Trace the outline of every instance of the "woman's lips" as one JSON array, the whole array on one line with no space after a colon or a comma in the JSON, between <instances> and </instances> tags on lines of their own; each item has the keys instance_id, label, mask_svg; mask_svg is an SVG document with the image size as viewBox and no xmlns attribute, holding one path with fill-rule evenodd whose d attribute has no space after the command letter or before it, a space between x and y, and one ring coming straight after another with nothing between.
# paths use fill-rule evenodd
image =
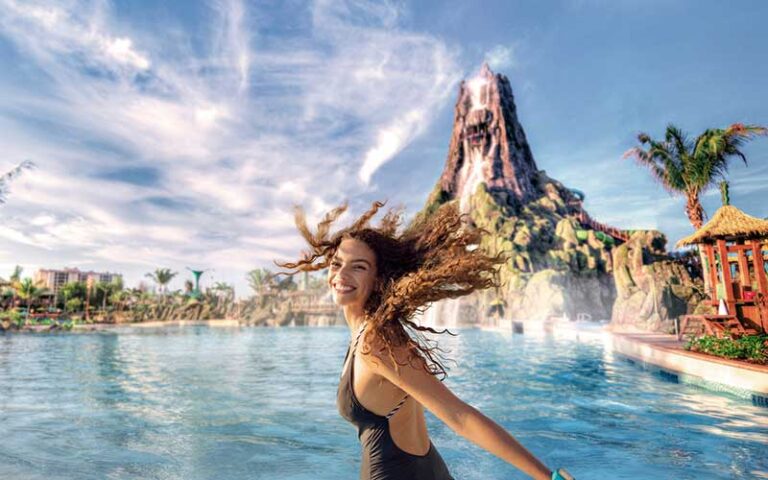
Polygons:
<instances>
[{"instance_id":1,"label":"woman's lips","mask_svg":"<svg viewBox=\"0 0 768 480\"><path fill-rule=\"evenodd\" d=\"M334 290L338 293L348 293L353 291L357 288L347 285L342 285L336 284L338 285L334 285Z\"/></svg>"}]
</instances>

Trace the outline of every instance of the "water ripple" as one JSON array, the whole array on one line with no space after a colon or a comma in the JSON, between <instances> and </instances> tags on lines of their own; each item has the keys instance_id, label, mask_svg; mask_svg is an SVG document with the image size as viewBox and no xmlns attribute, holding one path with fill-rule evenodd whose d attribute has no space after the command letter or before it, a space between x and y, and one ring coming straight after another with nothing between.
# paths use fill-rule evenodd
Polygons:
<instances>
[{"instance_id":1,"label":"water ripple","mask_svg":"<svg viewBox=\"0 0 768 480\"><path fill-rule=\"evenodd\" d=\"M359 446L354 428L338 417L335 405L336 386L349 335L345 329L216 329L193 327L163 330L134 329L119 333L0 336L0 478L49 479L203 479L278 478L302 480L356 478L359 467ZM501 424L549 465L565 465L579 478L767 478L768 417L765 410L737 398L667 381L606 352L601 344L507 335L465 330L457 337L441 336L441 344L456 361L446 382L457 395ZM522 473L459 437L429 414L430 435L457 479L525 479Z\"/></svg>"}]
</instances>

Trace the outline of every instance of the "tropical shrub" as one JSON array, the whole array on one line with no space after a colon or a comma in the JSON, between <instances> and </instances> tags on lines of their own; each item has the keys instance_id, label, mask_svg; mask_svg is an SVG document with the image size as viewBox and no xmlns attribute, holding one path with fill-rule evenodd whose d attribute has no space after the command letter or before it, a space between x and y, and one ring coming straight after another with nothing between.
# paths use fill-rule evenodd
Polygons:
<instances>
[{"instance_id":1,"label":"tropical shrub","mask_svg":"<svg viewBox=\"0 0 768 480\"><path fill-rule=\"evenodd\" d=\"M81 310L83 306L83 302L84 301L79 298L70 298L70 299L66 301L66 311L71 313L72 312L76 312Z\"/></svg>"},{"instance_id":2,"label":"tropical shrub","mask_svg":"<svg viewBox=\"0 0 768 480\"><path fill-rule=\"evenodd\" d=\"M12 327L22 327L25 319L23 314L16 309L12 309L7 311L0 311L0 330L4 330L8 329Z\"/></svg>"},{"instance_id":3,"label":"tropical shrub","mask_svg":"<svg viewBox=\"0 0 768 480\"><path fill-rule=\"evenodd\" d=\"M726 334L722 339L712 335L706 335L690 339L684 348L691 351L704 353L725 358L745 360L755 363L768 364L768 335L751 335L734 338Z\"/></svg>"}]
</instances>

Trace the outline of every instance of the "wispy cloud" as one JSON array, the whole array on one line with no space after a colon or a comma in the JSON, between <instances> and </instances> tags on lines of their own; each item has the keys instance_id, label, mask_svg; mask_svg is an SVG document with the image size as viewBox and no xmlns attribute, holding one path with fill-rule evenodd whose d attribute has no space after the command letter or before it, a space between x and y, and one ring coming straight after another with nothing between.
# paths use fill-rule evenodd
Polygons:
<instances>
[{"instance_id":1,"label":"wispy cloud","mask_svg":"<svg viewBox=\"0 0 768 480\"><path fill-rule=\"evenodd\" d=\"M222 55L228 58L228 64L233 65L238 77L238 92L242 93L248 87L251 63L251 57L249 31L247 27L245 18L246 12L245 6L241 0L234 0L221 4L215 4L222 17L223 27L218 31L220 38L215 39L216 49Z\"/></svg>"},{"instance_id":2,"label":"wispy cloud","mask_svg":"<svg viewBox=\"0 0 768 480\"><path fill-rule=\"evenodd\" d=\"M454 57L442 41L426 35L403 32L397 28L398 9L389 3L357 2L354 7L368 11L366 16L376 19L381 28L373 28L347 21L352 14L351 8L340 8L336 2L320 2L315 6L314 23L319 37L333 44L334 56L327 66L329 70L323 76L339 83L333 85L315 84L310 86L310 111L328 109L334 111L340 108L367 120L374 127L363 133L360 139L366 147L358 174L363 183L368 184L376 171L401 151L430 124L439 108L451 95L461 76ZM329 71L342 72L341 76L334 77Z\"/></svg>"},{"instance_id":3,"label":"wispy cloud","mask_svg":"<svg viewBox=\"0 0 768 480\"><path fill-rule=\"evenodd\" d=\"M0 250L17 252L0 260L0 269L15 263L58 266L82 260L125 271L133 282L152 266L219 266L242 285L245 270L297 252L301 245L292 225L291 205L303 203L312 216L367 189L375 173L426 130L436 111L447 100L460 75L452 50L437 38L401 28L401 5L375 2L314 2L306 12L305 30L277 34L259 23L259 5L235 0L210 2L196 29L187 23L174 30L140 28L139 20L117 15L109 2L73 0L53 6L42 3L0 0L0 34L11 43L28 72L25 83L0 74L0 85L7 94L0 101L0 146L7 155L0 163L1 170L22 158L32 158L40 168L19 180L1 215Z\"/></svg>"},{"instance_id":4,"label":"wispy cloud","mask_svg":"<svg viewBox=\"0 0 768 480\"><path fill-rule=\"evenodd\" d=\"M517 66L517 61L515 57L515 51L513 45L497 45L485 54L485 62L488 63L492 70L499 71L505 71Z\"/></svg>"}]
</instances>

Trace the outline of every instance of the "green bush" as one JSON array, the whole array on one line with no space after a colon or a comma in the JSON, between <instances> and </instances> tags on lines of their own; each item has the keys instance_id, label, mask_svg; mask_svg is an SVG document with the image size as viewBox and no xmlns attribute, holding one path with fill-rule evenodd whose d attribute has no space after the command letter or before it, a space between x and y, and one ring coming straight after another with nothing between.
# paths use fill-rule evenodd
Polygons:
<instances>
[{"instance_id":1,"label":"green bush","mask_svg":"<svg viewBox=\"0 0 768 480\"><path fill-rule=\"evenodd\" d=\"M66 304L66 311L69 312L76 312L81 310L83 305L83 301L81 299L77 298L72 298L68 300L67 300L65 306Z\"/></svg>"},{"instance_id":2,"label":"green bush","mask_svg":"<svg viewBox=\"0 0 768 480\"><path fill-rule=\"evenodd\" d=\"M711 335L706 335L699 337L690 339L684 348L691 351L704 353L731 359L739 359L748 360L757 363L768 364L768 335L757 335L743 336L739 338L733 338L727 335L722 338L718 338Z\"/></svg>"},{"instance_id":3,"label":"green bush","mask_svg":"<svg viewBox=\"0 0 768 480\"><path fill-rule=\"evenodd\" d=\"M6 323L9 327L14 326L18 328L22 327L25 319L23 314L16 309L12 309L12 310L0 312L0 324ZM4 328L0 325L0 330Z\"/></svg>"}]
</instances>

